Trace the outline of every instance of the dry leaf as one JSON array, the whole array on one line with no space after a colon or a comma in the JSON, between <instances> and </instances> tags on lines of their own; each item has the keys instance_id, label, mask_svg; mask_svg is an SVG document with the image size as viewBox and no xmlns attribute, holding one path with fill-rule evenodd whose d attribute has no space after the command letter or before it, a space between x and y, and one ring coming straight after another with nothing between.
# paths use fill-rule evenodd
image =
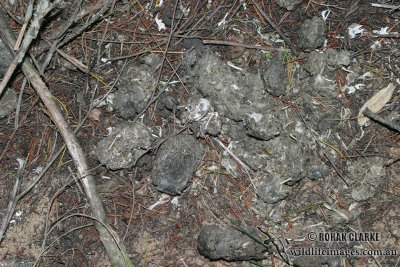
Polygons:
<instances>
[{"instance_id":1,"label":"dry leaf","mask_svg":"<svg viewBox=\"0 0 400 267\"><path fill-rule=\"evenodd\" d=\"M387 86L376 93L366 102L364 104L361 108L358 115L358 125L361 126L365 125L369 120L369 118L365 117L362 113L368 108L371 112L376 113L380 111L384 106L387 102L388 103L391 98L396 87L396 85L392 83L391 83L387 85Z\"/></svg>"},{"instance_id":2,"label":"dry leaf","mask_svg":"<svg viewBox=\"0 0 400 267\"><path fill-rule=\"evenodd\" d=\"M89 114L89 119L93 120L94 121L100 121L100 117L102 112L101 111L100 109L94 108L93 108L91 112Z\"/></svg>"},{"instance_id":3,"label":"dry leaf","mask_svg":"<svg viewBox=\"0 0 400 267\"><path fill-rule=\"evenodd\" d=\"M390 147L389 150L389 155L394 158L395 157L400 157L400 148L398 147Z\"/></svg>"}]
</instances>

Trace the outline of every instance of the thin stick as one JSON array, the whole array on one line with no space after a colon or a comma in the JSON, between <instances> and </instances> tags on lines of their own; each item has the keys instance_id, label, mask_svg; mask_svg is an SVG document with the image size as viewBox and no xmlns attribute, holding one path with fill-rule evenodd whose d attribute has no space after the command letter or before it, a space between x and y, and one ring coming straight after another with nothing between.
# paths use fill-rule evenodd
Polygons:
<instances>
[{"instance_id":1,"label":"thin stick","mask_svg":"<svg viewBox=\"0 0 400 267\"><path fill-rule=\"evenodd\" d=\"M173 11L173 15L172 20L170 33L167 40L166 46L162 60L160 68L155 85L155 86L150 99L143 110L135 117L133 121L136 121L141 115L145 113L152 103L154 103L163 92L164 92L173 76L177 73L178 70L182 63L182 60L176 69L174 70L172 75L171 75L163 89L156 95L155 94L156 91L161 78L163 68L165 61L168 61L168 62L172 68L171 62L170 64L167 58L167 54L174 30L174 23L177 5L178 1L176 0L175 3Z\"/></svg>"},{"instance_id":2,"label":"thin stick","mask_svg":"<svg viewBox=\"0 0 400 267\"><path fill-rule=\"evenodd\" d=\"M79 11L81 7L83 0L79 0L72 2L75 7L74 11L70 15L66 21L58 27L58 29L53 32L49 37L48 39L53 40L61 38L68 29L72 26L74 22L77 17Z\"/></svg>"},{"instance_id":3,"label":"thin stick","mask_svg":"<svg viewBox=\"0 0 400 267\"><path fill-rule=\"evenodd\" d=\"M98 44L99 49L98 50L97 65L100 65L101 56L102 56L101 50L102 50L103 43L106 37L106 33L107 34L110 22L109 18L106 22L106 27L105 25L104 29L100 42ZM115 6L115 4L116 0L114 0L110 9L110 13L112 13Z\"/></svg>"},{"instance_id":4,"label":"thin stick","mask_svg":"<svg viewBox=\"0 0 400 267\"><path fill-rule=\"evenodd\" d=\"M231 156L234 160L242 166L246 173L254 189L255 190L256 190L256 186L255 185L252 178L251 179L251 174L253 174L253 170L241 160L229 149L217 138L214 137L213 139Z\"/></svg>"},{"instance_id":5,"label":"thin stick","mask_svg":"<svg viewBox=\"0 0 400 267\"><path fill-rule=\"evenodd\" d=\"M10 11L7 6L3 3L5 1L0 1L0 5L7 13L17 24L22 25L23 23L22 21L13 14L14 13Z\"/></svg>"},{"instance_id":6,"label":"thin stick","mask_svg":"<svg viewBox=\"0 0 400 267\"><path fill-rule=\"evenodd\" d=\"M182 64L182 60L174 70L173 73L172 73L162 89L156 94L158 95L153 96L142 110L139 114L137 114L133 121L137 121L147 110L159 97L162 93L164 93L169 84L172 79L176 74Z\"/></svg>"},{"instance_id":7,"label":"thin stick","mask_svg":"<svg viewBox=\"0 0 400 267\"><path fill-rule=\"evenodd\" d=\"M107 224L103 222L96 217L85 214L80 213L76 213L67 216L58 220L54 222L52 226L48 232L46 230L46 236L44 240L45 241L47 236L55 229L58 227L60 223L70 218L80 216L78 217L83 217L88 218L95 221L94 227L95 226L97 230L97 228L96 224L101 224L108 232L111 236L112 239L118 244L119 239L114 230ZM34 265L32 266L39 266L36 264L38 264L43 253L51 247L58 239L54 241L48 246L44 248L45 242L42 243L42 249L36 260ZM123 265L111 265L114 266L126 266L125 264ZM64 236L68 233L68 232L60 236L60 238ZM73 231L78 228L75 228L69 231L69 232ZM118 247L122 250L123 250L123 247ZM126 254L123 256L127 257Z\"/></svg>"},{"instance_id":8,"label":"thin stick","mask_svg":"<svg viewBox=\"0 0 400 267\"><path fill-rule=\"evenodd\" d=\"M253 49L266 50L271 51L275 51L286 52L290 50L283 48L266 47L264 46L252 45L234 42L217 40L202 40L202 43L205 44L212 44L223 45L232 46L243 47Z\"/></svg>"},{"instance_id":9,"label":"thin stick","mask_svg":"<svg viewBox=\"0 0 400 267\"><path fill-rule=\"evenodd\" d=\"M389 121L374 113L367 108L363 111L363 115L379 123L392 130L394 130L400 132L400 126L393 123Z\"/></svg>"},{"instance_id":10,"label":"thin stick","mask_svg":"<svg viewBox=\"0 0 400 267\"><path fill-rule=\"evenodd\" d=\"M111 5L114 1L112 0L104 0L99 11L95 14L91 16L90 20L88 22L81 26L77 29L71 34L66 36L57 46L57 48L60 48L78 36L84 31L88 28L90 27L101 18L103 18L109 16L109 13L108 15L104 15L109 9Z\"/></svg>"},{"instance_id":11,"label":"thin stick","mask_svg":"<svg viewBox=\"0 0 400 267\"><path fill-rule=\"evenodd\" d=\"M64 150L66 147L65 143L57 152L38 176L34 182L25 190L17 196L17 202L21 199L33 189L34 187L41 179L47 172L52 165L57 159ZM93 99L95 95L93 92L93 96L91 101L91 105L86 115L75 129L73 134L77 134L88 118L92 110L96 107L93 103ZM125 62L125 64L122 68L117 78L112 85L105 95L99 100L100 102L104 100L112 90L115 86L118 81L121 74L127 62Z\"/></svg>"},{"instance_id":12,"label":"thin stick","mask_svg":"<svg viewBox=\"0 0 400 267\"><path fill-rule=\"evenodd\" d=\"M19 48L24 35L27 27L32 16L33 12L33 0L30 0L30 1L27 7L26 13L24 19L24 24L23 24L16 42L14 46L14 51L17 51Z\"/></svg>"},{"instance_id":13,"label":"thin stick","mask_svg":"<svg viewBox=\"0 0 400 267\"><path fill-rule=\"evenodd\" d=\"M132 204L131 211L131 212L127 227L126 228L125 233L122 239L123 243L124 242L130 229L130 228L132 221L134 213L135 205L135 199L136 201L135 194L135 184L133 180L134 179L130 179L130 180L132 187L132 201L131 206ZM135 177L136 175L137 167L135 171Z\"/></svg>"},{"instance_id":14,"label":"thin stick","mask_svg":"<svg viewBox=\"0 0 400 267\"><path fill-rule=\"evenodd\" d=\"M13 190L11 195L10 198L6 214L3 220L0 230L0 244L3 239L5 231L7 230L16 206L18 201L18 197L17 194L19 190L21 184L21 180L25 169L26 163L28 156L19 167L17 173L17 175Z\"/></svg>"},{"instance_id":15,"label":"thin stick","mask_svg":"<svg viewBox=\"0 0 400 267\"><path fill-rule=\"evenodd\" d=\"M46 0L41 0L38 4L35 13L34 19L31 24L30 28L28 30L22 43L22 47L20 48L13 61L7 70L0 85L0 96L8 83L14 72L17 67L22 61L33 40L37 37L40 28L44 18L50 11L58 5L61 0L58 0L53 3L50 3Z\"/></svg>"},{"instance_id":16,"label":"thin stick","mask_svg":"<svg viewBox=\"0 0 400 267\"><path fill-rule=\"evenodd\" d=\"M264 18L279 35L285 42L296 57L299 56L299 52L295 49L293 44L292 44L291 40L282 33L279 28L266 14L257 3L255 0L251 0L252 4L253 3Z\"/></svg>"},{"instance_id":17,"label":"thin stick","mask_svg":"<svg viewBox=\"0 0 400 267\"><path fill-rule=\"evenodd\" d=\"M395 10L400 8L400 5L396 6L397 5L380 4L376 3L371 3L371 6L381 8Z\"/></svg>"},{"instance_id":18,"label":"thin stick","mask_svg":"<svg viewBox=\"0 0 400 267\"><path fill-rule=\"evenodd\" d=\"M335 165L325 152L321 147L322 154L323 153L326 158L330 163L334 169L335 171L339 176L342 180L347 186L348 187L350 186L348 182L346 180L343 174L339 171Z\"/></svg>"},{"instance_id":19,"label":"thin stick","mask_svg":"<svg viewBox=\"0 0 400 267\"><path fill-rule=\"evenodd\" d=\"M17 130L19 126L19 120L20 110L22 103L23 94L24 90L25 87L27 82L26 78L24 78L21 86L19 94L18 99L16 110L15 121L14 125L14 129Z\"/></svg>"},{"instance_id":20,"label":"thin stick","mask_svg":"<svg viewBox=\"0 0 400 267\"><path fill-rule=\"evenodd\" d=\"M57 127L63 138L68 148L70 154L73 159L86 194L93 215L98 221L94 224L100 236L100 239L108 255L111 265L116 266L125 266L131 264L127 256L126 250L120 240L115 238L115 233L108 225L105 209L100 196L96 188L96 184L93 176L91 175L85 155L79 143L77 138L68 124L48 88L42 79L37 69L31 62L29 56L22 62L22 70L26 78L28 79L46 107L51 118ZM0 36L10 49L9 53L13 53L12 47L15 42L15 37L6 20L4 14L0 9Z\"/></svg>"}]
</instances>

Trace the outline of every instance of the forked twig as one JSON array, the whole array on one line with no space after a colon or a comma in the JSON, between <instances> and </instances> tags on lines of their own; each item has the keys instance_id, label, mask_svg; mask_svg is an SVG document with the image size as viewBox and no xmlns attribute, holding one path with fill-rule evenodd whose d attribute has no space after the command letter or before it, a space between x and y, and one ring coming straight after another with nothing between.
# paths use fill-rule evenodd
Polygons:
<instances>
[{"instance_id":1,"label":"forked twig","mask_svg":"<svg viewBox=\"0 0 400 267\"><path fill-rule=\"evenodd\" d=\"M131 265L127 256L126 250L115 235L110 233L110 227L107 227L108 224L105 210L100 196L96 188L94 177L91 175L85 155L76 137L61 112L47 86L42 79L36 67L30 61L28 55L22 63L22 70L25 76L29 81L45 105L52 120L55 123L65 142L70 154L73 159L83 186L94 217L98 220L95 225L110 261L113 266L122 266ZM0 9L0 36L7 45L12 55L13 53L12 48L15 43L15 37L6 20L3 11Z\"/></svg>"},{"instance_id":2,"label":"forked twig","mask_svg":"<svg viewBox=\"0 0 400 267\"><path fill-rule=\"evenodd\" d=\"M57 0L53 3L49 3L49 1L45 0L41 0L37 5L33 20L30 27L27 32L23 40L20 48L15 56L13 61L7 70L0 84L0 95L1 95L17 67L22 61L32 42L36 38L38 34L42 23L45 16L59 4L61 0Z\"/></svg>"}]
</instances>

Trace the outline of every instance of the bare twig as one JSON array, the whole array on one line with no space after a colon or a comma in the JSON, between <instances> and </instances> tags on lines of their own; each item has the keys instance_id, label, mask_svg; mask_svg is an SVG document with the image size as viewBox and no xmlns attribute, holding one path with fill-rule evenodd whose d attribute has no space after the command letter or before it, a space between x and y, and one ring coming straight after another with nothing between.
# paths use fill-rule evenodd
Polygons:
<instances>
[{"instance_id":1,"label":"bare twig","mask_svg":"<svg viewBox=\"0 0 400 267\"><path fill-rule=\"evenodd\" d=\"M202 40L202 43L205 44L214 44L221 45L234 46L247 48L254 49L264 50L273 51L277 51L284 52L288 51L288 49L282 48L266 47L264 46L252 45L240 43L227 41L213 40Z\"/></svg>"},{"instance_id":2,"label":"bare twig","mask_svg":"<svg viewBox=\"0 0 400 267\"><path fill-rule=\"evenodd\" d=\"M3 2L5 1L0 1L0 4L1 6L7 13L17 24L22 25L23 23L22 21L13 14L13 12L11 12L7 6L7 4L6 6Z\"/></svg>"},{"instance_id":3,"label":"bare twig","mask_svg":"<svg viewBox=\"0 0 400 267\"><path fill-rule=\"evenodd\" d=\"M57 48L57 41L55 41L51 47L47 55L45 60L39 70L40 70L41 74L43 74L51 60L54 54L54 52L56 52L61 56L80 70L85 73L89 73L89 68L79 60L71 56L64 52L60 49ZM46 40L49 44L50 42Z\"/></svg>"},{"instance_id":4,"label":"bare twig","mask_svg":"<svg viewBox=\"0 0 400 267\"><path fill-rule=\"evenodd\" d=\"M106 23L106 27L105 25L104 30L102 36L102 37L98 45L98 50L97 65L101 64L100 63L102 52L101 54L102 49L101 49L105 38L109 27L110 21L111 20L107 20ZM110 13L112 13L114 9L116 0L114 0L110 9Z\"/></svg>"},{"instance_id":5,"label":"bare twig","mask_svg":"<svg viewBox=\"0 0 400 267\"><path fill-rule=\"evenodd\" d=\"M165 44L166 41L161 41L156 45L147 49L145 49L136 53L130 54L131 55L126 55L110 58L105 59L108 61L115 61L125 59L134 58L134 57L148 53L158 48L160 47L158 46Z\"/></svg>"},{"instance_id":6,"label":"bare twig","mask_svg":"<svg viewBox=\"0 0 400 267\"><path fill-rule=\"evenodd\" d=\"M7 70L0 85L0 95L1 95L6 86L13 74L19 63L21 63L26 53L29 48L31 43L37 36L42 23L45 16L53 9L58 5L61 0L58 0L53 3L50 3L46 0L41 0L36 7L34 19L31 24L28 30L22 43L22 47L20 48L13 61Z\"/></svg>"},{"instance_id":7,"label":"bare twig","mask_svg":"<svg viewBox=\"0 0 400 267\"><path fill-rule=\"evenodd\" d=\"M283 34L280 30L278 26L273 22L261 8L257 3L255 0L251 0L251 1L256 7L260 13L264 18L279 35L285 42L296 57L299 56L299 52L295 49L293 44L290 39Z\"/></svg>"},{"instance_id":8,"label":"bare twig","mask_svg":"<svg viewBox=\"0 0 400 267\"><path fill-rule=\"evenodd\" d=\"M13 190L11 194L6 214L3 220L0 230L0 244L3 239L5 231L7 230L16 206L18 201L17 193L18 193L21 184L21 180L23 176L26 164L27 158L22 162L18 162L20 163L17 173L17 175Z\"/></svg>"},{"instance_id":9,"label":"bare twig","mask_svg":"<svg viewBox=\"0 0 400 267\"><path fill-rule=\"evenodd\" d=\"M364 110L363 115L379 123L392 130L394 130L400 132L400 126L393 123L394 122L389 121L374 113L370 110L367 108L368 109Z\"/></svg>"},{"instance_id":10,"label":"bare twig","mask_svg":"<svg viewBox=\"0 0 400 267\"><path fill-rule=\"evenodd\" d=\"M392 11L396 10L400 8L400 5L391 5L385 4L375 3L371 3L371 6L381 8L387 9L391 9L391 11Z\"/></svg>"},{"instance_id":11,"label":"bare twig","mask_svg":"<svg viewBox=\"0 0 400 267\"><path fill-rule=\"evenodd\" d=\"M122 237L122 241L125 241L126 238L128 233L129 232L133 217L134 213L136 199L135 194L135 184L133 180L134 179L130 179L131 184L132 188L132 199L130 215L127 227L126 228L124 236ZM136 176L136 172L135 170L135 174Z\"/></svg>"},{"instance_id":12,"label":"bare twig","mask_svg":"<svg viewBox=\"0 0 400 267\"><path fill-rule=\"evenodd\" d=\"M233 159L242 166L242 167L248 175L250 178L250 174L254 173L253 172L253 170L238 157L227 147L217 138L212 138L233 158ZM251 178L250 179L250 180L255 190L255 188L256 188Z\"/></svg>"},{"instance_id":13,"label":"bare twig","mask_svg":"<svg viewBox=\"0 0 400 267\"><path fill-rule=\"evenodd\" d=\"M21 193L17 196L17 201L21 199L33 189L34 187L41 179L47 172L52 165L64 150L66 147L65 143L47 164L46 166L31 185ZM96 106L94 106L91 104L86 115L75 129L73 134L75 134L79 131L86 121L94 107ZM117 78L112 85L109 90L103 97L100 101L104 100L114 87L118 80L118 78ZM91 103L93 103L93 99L95 95L95 93L93 93L93 97L92 98ZM122 72L124 66L121 71Z\"/></svg>"},{"instance_id":14,"label":"bare twig","mask_svg":"<svg viewBox=\"0 0 400 267\"><path fill-rule=\"evenodd\" d=\"M281 239L276 237L272 234L267 231L268 230L261 228L263 227L257 227L260 231L268 237L269 238L262 243L267 244L268 244L272 243L275 247L280 257L286 264L290 265L290 260L286 252L285 246Z\"/></svg>"},{"instance_id":15,"label":"bare twig","mask_svg":"<svg viewBox=\"0 0 400 267\"><path fill-rule=\"evenodd\" d=\"M26 12L24 19L24 23L21 28L19 35L15 44L14 49L16 51L19 49L22 39L24 35L29 22L32 16L33 12L33 0L30 0L27 7Z\"/></svg>"},{"instance_id":16,"label":"bare twig","mask_svg":"<svg viewBox=\"0 0 400 267\"><path fill-rule=\"evenodd\" d=\"M130 264L125 249L116 236L115 232L108 226L105 210L100 196L97 191L94 179L90 173L86 159L82 149L76 137L64 118L62 113L46 85L41 78L39 73L34 65L30 61L29 57L26 57L22 64L22 70L25 75L45 105L51 118L56 125L65 142L77 168L79 177L83 186L94 217L99 221L95 221L95 226L99 234L110 261L113 266L125 266ZM4 14L0 9L0 36L10 49L15 42L15 37L8 25ZM9 52L12 53L12 48Z\"/></svg>"},{"instance_id":17,"label":"bare twig","mask_svg":"<svg viewBox=\"0 0 400 267\"><path fill-rule=\"evenodd\" d=\"M53 246L55 243L59 242L60 239L68 235L73 232L84 228L93 226L95 224L91 223L88 223L90 224L81 225L72 229L68 230L67 232L62 234L62 235L58 237L50 244L46 247L41 249L40 254L37 258L36 261L33 266L40 266L39 263L40 260L43 253Z\"/></svg>"},{"instance_id":18,"label":"bare twig","mask_svg":"<svg viewBox=\"0 0 400 267\"><path fill-rule=\"evenodd\" d=\"M52 58L54 54L57 49L57 45L62 41L62 35L66 33L69 28L73 23L78 13L83 0L80 0L76 3L76 7L73 13L66 22L59 27L49 38L50 39L57 39L51 45L48 53L44 61L44 62L39 69L39 70L42 76L43 75Z\"/></svg>"},{"instance_id":19,"label":"bare twig","mask_svg":"<svg viewBox=\"0 0 400 267\"><path fill-rule=\"evenodd\" d=\"M21 86L19 94L18 99L16 110L15 118L14 129L17 130L19 126L19 119L20 109L22 104L22 100L24 89L26 85L27 81L25 77L24 79Z\"/></svg>"},{"instance_id":20,"label":"bare twig","mask_svg":"<svg viewBox=\"0 0 400 267\"><path fill-rule=\"evenodd\" d=\"M53 45L55 47L52 51L53 54L56 48L60 48L74 39L87 29L89 28L100 19L106 17L111 13L105 14L114 0L104 0L102 1L98 1L94 6L81 10L76 16L73 22L75 22L89 14L93 14L91 16L85 24L80 26L75 29L71 30L71 32L63 37L61 37L54 42ZM53 47L45 47L39 50L37 54L40 55ZM63 26L62 30L68 30L68 28L64 28L67 26ZM47 56L47 58L52 57L52 54Z\"/></svg>"},{"instance_id":21,"label":"bare twig","mask_svg":"<svg viewBox=\"0 0 400 267\"><path fill-rule=\"evenodd\" d=\"M153 95L146 105L139 114L137 114L133 120L133 121L137 121L147 110L159 97L160 95L164 93L169 84L172 79L177 73L182 63L182 61L181 61L178 66L174 69L173 73L172 73L162 89L155 95Z\"/></svg>"},{"instance_id":22,"label":"bare twig","mask_svg":"<svg viewBox=\"0 0 400 267\"><path fill-rule=\"evenodd\" d=\"M173 11L173 15L171 24L170 31L167 41L160 67L159 74L158 74L156 83L155 88L157 87L161 77L164 64L167 58L167 54L171 40L174 30L174 23L175 19L176 11L178 0L175 0L174 8ZM155 91L154 89L152 97L153 98Z\"/></svg>"},{"instance_id":23,"label":"bare twig","mask_svg":"<svg viewBox=\"0 0 400 267\"><path fill-rule=\"evenodd\" d=\"M74 11L72 13L64 23L60 25L58 29L53 32L47 39L54 40L61 38L63 35L73 24L78 15L78 13L81 7L83 0L79 0L72 2L75 7Z\"/></svg>"},{"instance_id":24,"label":"bare twig","mask_svg":"<svg viewBox=\"0 0 400 267\"><path fill-rule=\"evenodd\" d=\"M349 184L342 173L340 172L332 161L328 156L323 149L322 147L321 150L323 154L330 163L334 169L335 171L346 185L347 187L351 186Z\"/></svg>"},{"instance_id":25,"label":"bare twig","mask_svg":"<svg viewBox=\"0 0 400 267\"><path fill-rule=\"evenodd\" d=\"M172 68L171 62L170 64L167 58L167 54L174 30L174 27L175 15L178 1L176 0L174 5L172 21L170 33L167 40L166 47L164 51L159 72L157 78L152 94L150 99L143 110L134 118L134 122L135 121L143 114L144 114L151 104L155 102L158 98L165 90L167 88L168 84L172 78L177 72L179 68L182 63L182 60L180 63L178 67L174 69L173 73L168 80L166 84L162 90L159 91L157 95L155 94L161 77L163 68L165 61L168 61L168 62Z\"/></svg>"},{"instance_id":26,"label":"bare twig","mask_svg":"<svg viewBox=\"0 0 400 267\"><path fill-rule=\"evenodd\" d=\"M84 31L90 27L101 18L108 15L104 15L110 8L114 0L105 0L101 3L101 7L99 11L91 16L90 20L83 25L74 30L74 32L66 36L57 46L57 48L59 48L70 42L72 40L78 36Z\"/></svg>"},{"instance_id":27,"label":"bare twig","mask_svg":"<svg viewBox=\"0 0 400 267\"><path fill-rule=\"evenodd\" d=\"M97 230L97 228L96 224L100 224L107 231L108 231L112 238L119 244L118 239L119 239L115 232L116 231L113 231L109 225L103 222L97 218L86 214L79 213L75 213L59 219L58 221L53 224L49 231L48 232L46 228L46 236L48 235L55 229L59 226L59 224L66 220L70 218L79 216L80 217L88 218L95 221L95 226ZM62 237L69 233L78 229L82 228L82 227L78 227L68 231L68 232L62 235L51 243L49 246L45 247L45 242L42 243L42 249L39 254L34 265L32 266L38 266L38 264L43 253L47 250L54 244ZM126 266L125 264L123 265L113 264L113 266ZM88 224L83 226L85 227L90 226L89 224ZM124 247L120 247L121 251ZM45 237L44 242L46 239Z\"/></svg>"}]
</instances>

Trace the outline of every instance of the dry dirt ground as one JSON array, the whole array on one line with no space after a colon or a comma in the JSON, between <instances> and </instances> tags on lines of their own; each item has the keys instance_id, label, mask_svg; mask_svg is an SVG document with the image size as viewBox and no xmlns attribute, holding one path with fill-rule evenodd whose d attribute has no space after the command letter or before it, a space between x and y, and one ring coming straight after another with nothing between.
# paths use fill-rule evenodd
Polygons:
<instances>
[{"instance_id":1,"label":"dry dirt ground","mask_svg":"<svg viewBox=\"0 0 400 267\"><path fill-rule=\"evenodd\" d=\"M365 1L303 0L291 11L277 4L286 1L191 1L187 0L145 1L69 1L65 0L62 6L47 16L35 41L31 44L29 52L38 67L43 65L53 43L62 43L54 53L42 76L70 125L74 130L84 119L84 123L76 134L84 150L107 212L108 220L121 239L134 266L287 266L276 248L261 261L211 261L197 250L197 238L203 226L213 224L229 227L236 221L259 232L260 239L269 239L256 227L261 227L288 242L305 237L315 225L330 225L328 232L378 232L381 236L380 242L361 242L357 248L400 250L400 196L400 136L398 130L375 122L361 129L357 121L357 114L363 104L381 89L392 83L396 86L392 96L379 111L380 116L399 125L400 93L399 9L384 6L399 5L398 1L369 0ZM111 170L100 164L94 152L95 145L109 134L109 129L122 121L116 114L105 106L90 110L94 101L119 88L115 86L125 65L137 63L148 55L158 55L163 63L154 73L154 81L161 85L153 88L155 97L170 78L175 84L150 105L146 105L137 119L153 129L162 129L167 134L198 135L194 129L179 123L179 105L184 105L190 96L194 81L186 82L183 71L174 75L181 62L198 45L223 62L257 75L262 75L258 69L265 68L261 54L267 59L283 57L286 85L291 92L271 96L279 112L288 112L312 128L332 129L333 138L313 146L313 155L328 169L329 180L301 178L293 182L286 197L272 204L260 203L257 194L258 175L249 177L237 162L236 177L220 165L225 153L212 136L198 138L205 151L188 187L179 197L164 195L152 184L152 165L158 148L149 151L136 166L125 169ZM80 215L92 213L76 174L76 166L65 148L35 187L19 200L0 246L0 266L30 266L40 258L40 266L109 266L107 256L91 219ZM63 146L63 140L42 102L30 84L26 82L18 67L9 83L9 89L22 94L18 106L19 112L13 111L0 120L0 219L4 221L17 179L21 179L20 193L30 186ZM332 96L307 92L313 99L306 103L301 93L293 93L293 88L306 88L295 81L303 65L313 50L323 51L329 48L350 52L351 65L334 67L326 71L334 87ZM339 257L335 262L316 256L298 261L300 266L400 266L398 254L394 256ZM308 18L319 17L329 12L322 31L324 43L316 48L304 48L299 33L302 25ZM2 10L16 36L20 33L29 1L0 0ZM352 83L365 85L351 94L347 94L350 87L348 74L353 71L360 75L369 72L373 78ZM354 195L371 194L357 189L360 185L355 179L361 179L369 175L374 193L365 199ZM320 126L318 116L311 115L308 103L318 103L318 108L325 111L329 119L325 126ZM167 96L175 100L175 106L167 112L159 107ZM348 27L362 25L364 32L351 39ZM108 8L92 23L91 18L104 6ZM228 146L230 137L220 134L217 138ZM374 33L386 27L389 34L381 36ZM267 157L274 153L272 146L264 148ZM380 167L378 174L365 171L372 167ZM69 20L84 11L88 12L69 24ZM27 162L21 172L18 159ZM381 170L385 170L379 181L374 180ZM266 214L277 210L279 218ZM298 247L311 245L303 239ZM295 130L295 123L284 126ZM264 17L274 22L275 28Z\"/></svg>"}]
</instances>

